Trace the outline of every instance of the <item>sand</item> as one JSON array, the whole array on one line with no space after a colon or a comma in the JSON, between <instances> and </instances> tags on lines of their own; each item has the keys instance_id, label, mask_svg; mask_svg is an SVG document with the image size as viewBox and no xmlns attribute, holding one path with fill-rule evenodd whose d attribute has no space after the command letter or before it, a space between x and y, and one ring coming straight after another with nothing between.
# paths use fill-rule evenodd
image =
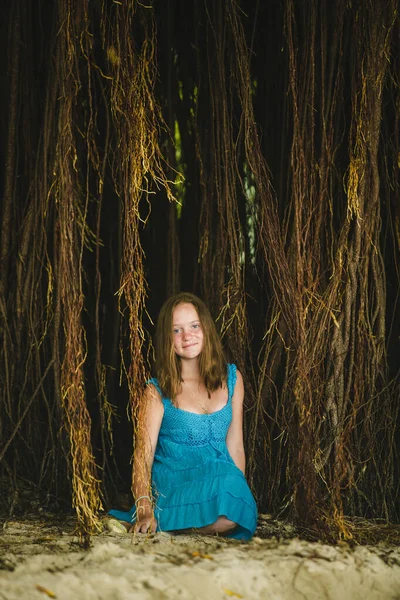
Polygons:
<instances>
[{"instance_id":1,"label":"sand","mask_svg":"<svg viewBox=\"0 0 400 600\"><path fill-rule=\"evenodd\" d=\"M261 518L256 537L248 543L203 536L174 536L164 533L147 536L122 535L105 531L91 538L91 547L87 550L81 549L75 536L73 518L56 522L48 517L6 521L0 534L0 600L42 600L48 598L67 600L144 600L191 599L218 600L234 599L303 600L369 600L400 599L400 549L386 544L375 546L351 546L345 543L333 546L292 537L293 532L290 527L281 524L278 535L266 537L269 516L265 515Z\"/></svg>"}]
</instances>

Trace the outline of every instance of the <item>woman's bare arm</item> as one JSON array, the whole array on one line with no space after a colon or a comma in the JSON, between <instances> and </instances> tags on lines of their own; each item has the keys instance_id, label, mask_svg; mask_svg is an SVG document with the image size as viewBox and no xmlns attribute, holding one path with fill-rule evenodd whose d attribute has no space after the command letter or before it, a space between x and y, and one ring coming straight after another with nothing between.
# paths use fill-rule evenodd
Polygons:
<instances>
[{"instance_id":1,"label":"woman's bare arm","mask_svg":"<svg viewBox=\"0 0 400 600\"><path fill-rule=\"evenodd\" d=\"M233 396L232 399L232 421L227 434L227 446L231 457L238 468L244 473L246 465L243 438L243 411L244 389L242 374L237 370L237 378Z\"/></svg>"},{"instance_id":2,"label":"woman's bare arm","mask_svg":"<svg viewBox=\"0 0 400 600\"><path fill-rule=\"evenodd\" d=\"M140 532L155 531L157 524L154 518L153 507L151 500L151 473L154 459L154 455L163 416L164 410L160 395L154 386L150 384L147 387L143 395L137 426L133 467L132 489L136 504L137 516L136 522L132 529L136 532Z\"/></svg>"}]
</instances>

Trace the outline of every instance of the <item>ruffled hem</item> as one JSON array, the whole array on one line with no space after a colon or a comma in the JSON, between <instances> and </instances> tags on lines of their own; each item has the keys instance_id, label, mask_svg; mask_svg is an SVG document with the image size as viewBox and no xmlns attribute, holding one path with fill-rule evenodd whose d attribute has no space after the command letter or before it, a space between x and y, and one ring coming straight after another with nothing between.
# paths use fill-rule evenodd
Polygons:
<instances>
[{"instance_id":1,"label":"ruffled hem","mask_svg":"<svg viewBox=\"0 0 400 600\"><path fill-rule=\"evenodd\" d=\"M206 500L188 503L160 508L156 507L155 513L158 523L158 529L161 531L177 531L187 529L204 527L213 523L221 516L224 516L239 525L229 536L238 539L248 540L254 535L257 523L257 513L254 501L252 497L248 498L239 497L234 495L228 491L224 490L218 492L212 497Z\"/></svg>"}]
</instances>

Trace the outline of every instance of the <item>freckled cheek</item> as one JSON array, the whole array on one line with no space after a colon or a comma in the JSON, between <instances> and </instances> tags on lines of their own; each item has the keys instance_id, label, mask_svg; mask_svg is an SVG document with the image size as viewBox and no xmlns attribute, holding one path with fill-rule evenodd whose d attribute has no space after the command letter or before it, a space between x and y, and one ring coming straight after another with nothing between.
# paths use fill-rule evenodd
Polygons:
<instances>
[{"instance_id":1,"label":"freckled cheek","mask_svg":"<svg viewBox=\"0 0 400 600\"><path fill-rule=\"evenodd\" d=\"M175 335L173 341L173 345L175 349L179 348L182 342L181 337L180 335Z\"/></svg>"}]
</instances>

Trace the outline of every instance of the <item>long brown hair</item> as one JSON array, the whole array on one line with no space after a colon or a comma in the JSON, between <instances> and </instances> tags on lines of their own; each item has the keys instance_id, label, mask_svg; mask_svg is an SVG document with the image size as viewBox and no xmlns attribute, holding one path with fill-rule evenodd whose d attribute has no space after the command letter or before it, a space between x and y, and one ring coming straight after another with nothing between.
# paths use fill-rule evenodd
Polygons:
<instances>
[{"instance_id":1,"label":"long brown hair","mask_svg":"<svg viewBox=\"0 0 400 600\"><path fill-rule=\"evenodd\" d=\"M163 395L173 401L180 391L181 385L181 359L176 355L173 344L172 315L175 308L179 305L188 303L193 305L197 312L204 335L204 346L199 358L199 365L200 373L209 394L223 385L227 376L227 365L222 348L222 344L213 319L207 307L202 300L193 294L184 291L169 298L163 305L158 316L155 339L156 369L157 378Z\"/></svg>"}]
</instances>

